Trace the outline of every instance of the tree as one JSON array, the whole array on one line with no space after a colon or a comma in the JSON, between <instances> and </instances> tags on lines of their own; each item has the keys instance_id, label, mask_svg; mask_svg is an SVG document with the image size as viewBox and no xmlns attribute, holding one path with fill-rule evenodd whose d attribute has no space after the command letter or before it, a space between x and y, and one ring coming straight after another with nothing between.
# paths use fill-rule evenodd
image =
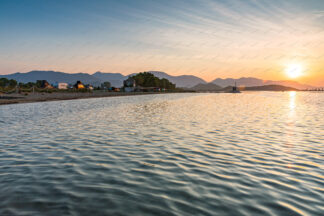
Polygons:
<instances>
[{"instance_id":1,"label":"tree","mask_svg":"<svg viewBox=\"0 0 324 216\"><path fill-rule=\"evenodd\" d=\"M107 81L101 84L101 88L105 89L109 89L111 87L111 83Z\"/></svg>"},{"instance_id":2,"label":"tree","mask_svg":"<svg viewBox=\"0 0 324 216\"><path fill-rule=\"evenodd\" d=\"M12 88L16 86L17 85L17 81L12 79L8 80L7 78L0 78L0 86L1 88L5 88L7 87Z\"/></svg>"},{"instance_id":3,"label":"tree","mask_svg":"<svg viewBox=\"0 0 324 216\"><path fill-rule=\"evenodd\" d=\"M131 77L135 80L137 86L138 85L144 87L155 87L169 89L175 89L176 85L172 83L168 80L164 78L163 79L159 79L159 78L154 76L152 73L146 72L141 72L143 73L139 73Z\"/></svg>"},{"instance_id":4,"label":"tree","mask_svg":"<svg viewBox=\"0 0 324 216\"><path fill-rule=\"evenodd\" d=\"M17 81L13 79L12 79L10 80L9 81L9 87L16 87L17 85Z\"/></svg>"},{"instance_id":5,"label":"tree","mask_svg":"<svg viewBox=\"0 0 324 216\"><path fill-rule=\"evenodd\" d=\"M19 83L19 87L22 88L28 89L31 88L36 85L36 84L32 82L27 82L29 83Z\"/></svg>"}]
</instances>

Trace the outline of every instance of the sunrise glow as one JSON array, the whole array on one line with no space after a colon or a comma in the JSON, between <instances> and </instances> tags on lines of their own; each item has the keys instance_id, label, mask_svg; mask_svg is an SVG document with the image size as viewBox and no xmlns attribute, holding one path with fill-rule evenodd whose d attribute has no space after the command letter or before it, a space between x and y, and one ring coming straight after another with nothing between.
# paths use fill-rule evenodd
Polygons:
<instances>
[{"instance_id":1,"label":"sunrise glow","mask_svg":"<svg viewBox=\"0 0 324 216\"><path fill-rule=\"evenodd\" d=\"M295 64L290 64L286 66L285 71L286 75L290 78L295 79L293 78L297 78L303 75L303 73L304 69L302 65L297 63L293 63Z\"/></svg>"}]
</instances>

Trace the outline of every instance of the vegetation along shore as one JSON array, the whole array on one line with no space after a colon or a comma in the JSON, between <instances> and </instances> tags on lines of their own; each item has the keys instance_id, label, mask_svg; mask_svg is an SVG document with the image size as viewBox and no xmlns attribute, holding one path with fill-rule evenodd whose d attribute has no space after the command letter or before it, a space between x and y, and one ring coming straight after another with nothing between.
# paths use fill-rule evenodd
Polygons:
<instances>
[{"instance_id":1,"label":"vegetation along shore","mask_svg":"<svg viewBox=\"0 0 324 216\"><path fill-rule=\"evenodd\" d=\"M166 93L185 92L190 92L189 90L185 90L178 88L167 79L159 79L150 73L144 72L145 73L140 73L130 77L124 81L124 85L121 87L115 87L111 86L110 82L105 82L98 86L94 86L87 84L83 84L80 80L73 84L69 83L49 83L45 80L37 80L36 82L18 83L16 80L4 78L0 78L0 105L18 103L24 103L48 101L59 100L67 100L89 98L104 97L123 96Z\"/></svg>"}]
</instances>

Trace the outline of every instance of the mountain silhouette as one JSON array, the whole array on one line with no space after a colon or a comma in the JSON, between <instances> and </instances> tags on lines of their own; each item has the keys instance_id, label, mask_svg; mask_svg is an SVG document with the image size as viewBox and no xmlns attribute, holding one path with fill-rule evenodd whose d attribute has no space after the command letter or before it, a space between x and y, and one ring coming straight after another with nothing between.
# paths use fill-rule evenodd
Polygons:
<instances>
[{"instance_id":1,"label":"mountain silhouette","mask_svg":"<svg viewBox=\"0 0 324 216\"><path fill-rule=\"evenodd\" d=\"M278 85L285 86L301 90L305 89L314 88L314 87L309 85L301 84L295 81L280 81L264 80L256 78L250 77L243 77L238 79L228 78L224 79L218 78L211 82L222 87L232 86L236 83L238 86L247 87L252 87L270 85Z\"/></svg>"},{"instance_id":2,"label":"mountain silhouette","mask_svg":"<svg viewBox=\"0 0 324 216\"><path fill-rule=\"evenodd\" d=\"M201 83L194 86L195 87L190 88L190 90L199 91L218 91L222 89L223 88L213 83L207 83L205 84Z\"/></svg>"},{"instance_id":3,"label":"mountain silhouette","mask_svg":"<svg viewBox=\"0 0 324 216\"><path fill-rule=\"evenodd\" d=\"M99 71L95 73L94 72L93 76L99 79L104 82L107 81L109 81L110 82L112 86L119 87L123 85L123 81L128 78L125 76L119 73L111 73L99 72Z\"/></svg>"},{"instance_id":4,"label":"mountain silhouette","mask_svg":"<svg viewBox=\"0 0 324 216\"><path fill-rule=\"evenodd\" d=\"M19 82L25 83L30 82L35 82L38 80L46 80L50 83L62 82L72 84L77 83L75 82L80 81L85 84L90 84L96 86L100 85L102 81L99 79L89 74L85 73L79 73L71 74L62 72L50 71L38 71L34 70L36 71L32 71L25 73L16 73L8 75L0 75L0 77L3 77L9 79L13 79Z\"/></svg>"},{"instance_id":5,"label":"mountain silhouette","mask_svg":"<svg viewBox=\"0 0 324 216\"><path fill-rule=\"evenodd\" d=\"M237 79L230 78L224 79L218 78L209 83L202 79L198 77L191 75L172 76L164 72L158 71L147 71L160 78L165 78L176 85L177 87L188 88L201 88L199 90L206 90L208 89L215 90L217 87L224 88L228 86L233 86L236 81L237 86L242 87L252 87L270 85L279 85L299 89L299 90L317 88L312 86L299 83L295 81L286 80L282 81L263 80L261 79L250 77L244 77ZM105 81L109 81L113 85L111 86L120 87L123 85L123 81L129 76L135 75L135 73L129 75L125 75L118 73L111 73L97 72L91 75L87 73L73 73L73 74L61 72L53 71L45 71L35 70L25 73L17 73L6 75L0 75L0 78L5 77L3 78L14 79L21 83L34 82L40 80L47 80L49 83L64 82L71 84L73 84L78 80L85 84L90 84L94 86L98 86ZM198 84L208 84L205 86ZM217 86L209 85L210 83Z\"/></svg>"}]
</instances>

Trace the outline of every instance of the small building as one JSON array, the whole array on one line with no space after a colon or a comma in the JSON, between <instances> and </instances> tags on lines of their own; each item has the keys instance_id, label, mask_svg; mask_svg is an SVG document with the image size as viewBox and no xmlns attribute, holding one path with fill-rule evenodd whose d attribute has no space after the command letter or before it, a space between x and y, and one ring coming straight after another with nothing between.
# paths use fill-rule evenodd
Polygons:
<instances>
[{"instance_id":1,"label":"small building","mask_svg":"<svg viewBox=\"0 0 324 216\"><path fill-rule=\"evenodd\" d=\"M135 91L136 85L136 81L131 77L127 78L129 79L124 80L123 85L124 83L124 88L125 92L131 92Z\"/></svg>"},{"instance_id":2,"label":"small building","mask_svg":"<svg viewBox=\"0 0 324 216\"><path fill-rule=\"evenodd\" d=\"M94 88L92 85L88 84L84 86L86 87L85 88L89 90L93 90Z\"/></svg>"},{"instance_id":3,"label":"small building","mask_svg":"<svg viewBox=\"0 0 324 216\"><path fill-rule=\"evenodd\" d=\"M62 89L63 90L68 89L68 84L66 83L58 83L57 86L58 89Z\"/></svg>"},{"instance_id":4,"label":"small building","mask_svg":"<svg viewBox=\"0 0 324 216\"><path fill-rule=\"evenodd\" d=\"M80 81L77 81L75 85L74 86L75 89L85 89L85 88L84 84Z\"/></svg>"}]
</instances>

